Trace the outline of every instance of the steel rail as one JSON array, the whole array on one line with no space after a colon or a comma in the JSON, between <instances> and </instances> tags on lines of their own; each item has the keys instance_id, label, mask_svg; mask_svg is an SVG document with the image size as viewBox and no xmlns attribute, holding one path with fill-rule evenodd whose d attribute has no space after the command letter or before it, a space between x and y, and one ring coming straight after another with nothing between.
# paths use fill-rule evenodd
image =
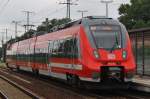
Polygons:
<instances>
[{"instance_id":1,"label":"steel rail","mask_svg":"<svg viewBox=\"0 0 150 99\"><path fill-rule=\"evenodd\" d=\"M130 99L144 99L146 98L142 97L136 95L132 95L132 93L130 94L126 92L117 92L117 93Z\"/></svg>"},{"instance_id":2,"label":"steel rail","mask_svg":"<svg viewBox=\"0 0 150 99\"><path fill-rule=\"evenodd\" d=\"M22 86L21 86L18 84L5 77L1 75L0 74L0 78L4 80L13 86L17 88L23 92L27 95L34 99L42 99L42 97L41 97L27 89ZM7 99L9 98L5 98L3 99Z\"/></svg>"},{"instance_id":3,"label":"steel rail","mask_svg":"<svg viewBox=\"0 0 150 99\"><path fill-rule=\"evenodd\" d=\"M81 90L77 89L72 88L74 87L69 86L65 83L61 84L63 83L61 81L57 79L52 79L52 77L50 81L49 79L48 81L47 76L41 75L40 76L38 79L42 81L43 81L44 84L49 84L51 81L51 87L55 88L59 90L67 92L68 94L73 93L75 93L73 94L79 96L83 98L87 96L88 94L89 97L93 97L97 99L105 99L105 97L100 95L89 93L91 92L81 92ZM25 75L26 71L25 70L23 74L22 72L22 75L29 76L30 74L29 75ZM0 72L7 72L5 71L1 71L0 69ZM33 76L32 73L31 76Z\"/></svg>"},{"instance_id":4,"label":"steel rail","mask_svg":"<svg viewBox=\"0 0 150 99\"><path fill-rule=\"evenodd\" d=\"M60 90L68 92L69 90L69 94L71 90L71 92L75 92L75 94L81 97L87 96L88 94L89 98L91 95L91 97L95 97L97 99L107 99L110 97L102 94L98 94L87 90L83 92L81 92L80 88L78 89L79 88L75 89L74 87L68 86L68 84L64 83L62 83L62 81L58 79L52 78L51 79L51 80L48 80L48 78L50 79L50 78L49 77L42 75L39 76L41 77L37 78L42 81L44 82L42 83L47 83L47 84L51 83L51 87L52 86L57 89ZM121 95L119 96L115 96L117 97L121 97L129 99L145 99L140 97L134 95L133 96L131 92L130 96L127 92L121 91L122 92L118 91L117 90L116 95ZM22 73L23 75L27 73L26 71ZM27 76L31 75L29 74L30 75L25 75Z\"/></svg>"},{"instance_id":5,"label":"steel rail","mask_svg":"<svg viewBox=\"0 0 150 99\"><path fill-rule=\"evenodd\" d=\"M89 96L94 97L98 99L106 99L111 96L107 96L102 94L103 95L100 94L88 91L81 92L81 90L76 89L76 90L73 88L64 83L62 85L62 82L58 80L54 79L49 80L48 81L47 76L41 75L40 76L38 79L42 81L43 81L43 83L49 84L51 82L52 85L50 85L57 89L64 91L66 91L70 93L70 91L71 89L71 92L75 92L76 94L77 95L83 97L88 95ZM117 98L118 97L122 97L120 98L124 97L122 98L133 99L145 99L143 97L136 95L131 94L133 93L129 93L125 91L117 91L115 92ZM23 74L23 75L27 72L21 74ZM115 95L113 96L114 98L115 96ZM28 76L30 75L25 75ZM120 96L117 96L118 95Z\"/></svg>"},{"instance_id":6,"label":"steel rail","mask_svg":"<svg viewBox=\"0 0 150 99\"><path fill-rule=\"evenodd\" d=\"M0 93L0 97L3 99L9 99L1 90Z\"/></svg>"}]
</instances>

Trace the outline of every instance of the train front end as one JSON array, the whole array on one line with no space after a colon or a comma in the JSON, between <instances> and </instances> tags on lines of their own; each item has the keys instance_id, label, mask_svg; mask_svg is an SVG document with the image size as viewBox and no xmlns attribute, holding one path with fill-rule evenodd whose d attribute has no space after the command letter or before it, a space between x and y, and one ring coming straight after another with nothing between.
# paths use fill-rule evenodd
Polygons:
<instances>
[{"instance_id":1,"label":"train front end","mask_svg":"<svg viewBox=\"0 0 150 99\"><path fill-rule=\"evenodd\" d=\"M131 46L129 37L125 27L119 22L115 20L107 18L101 18L87 17L89 18L85 18L82 22L83 26L83 31L85 34L85 39L81 42L84 42L83 47L84 51L82 52L84 68L85 66L86 70L85 75L86 73L90 79L91 77L91 81L96 82L103 82L107 83L114 82L127 82L131 81L134 75L135 69L135 64L134 57L132 52L132 48ZM84 37L84 36L80 36L83 37Z\"/></svg>"}]
</instances>

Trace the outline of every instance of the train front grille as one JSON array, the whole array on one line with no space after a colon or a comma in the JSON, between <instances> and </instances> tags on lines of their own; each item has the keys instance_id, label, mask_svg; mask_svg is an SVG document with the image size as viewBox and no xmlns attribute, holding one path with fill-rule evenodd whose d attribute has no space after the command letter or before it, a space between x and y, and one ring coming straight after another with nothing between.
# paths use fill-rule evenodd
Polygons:
<instances>
[{"instance_id":1,"label":"train front grille","mask_svg":"<svg viewBox=\"0 0 150 99\"><path fill-rule=\"evenodd\" d=\"M123 66L102 66L101 69L101 77L100 75L101 79L101 82L105 82L116 81L120 82L124 81L124 70Z\"/></svg>"}]
</instances>

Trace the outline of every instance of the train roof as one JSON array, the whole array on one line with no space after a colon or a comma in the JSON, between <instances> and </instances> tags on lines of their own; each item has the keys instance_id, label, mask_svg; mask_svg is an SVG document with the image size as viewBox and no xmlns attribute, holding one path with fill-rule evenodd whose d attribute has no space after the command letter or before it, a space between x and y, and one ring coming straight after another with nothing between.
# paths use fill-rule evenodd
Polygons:
<instances>
[{"instance_id":1,"label":"train roof","mask_svg":"<svg viewBox=\"0 0 150 99\"><path fill-rule=\"evenodd\" d=\"M51 29L49 33L55 32L60 30L68 28L74 26L82 24L87 24L88 23L90 25L103 24L116 25L120 25L120 22L111 18L107 18L104 16L89 16L85 17L81 19L77 20L64 24L56 26L55 27ZM33 37L42 35L46 34L48 34L43 32L39 33L35 32L30 38L32 38ZM18 40L15 39L14 38L14 42L18 41ZM19 40L20 41L25 40L23 39L21 40ZM29 39L29 38L25 38L28 39Z\"/></svg>"},{"instance_id":2,"label":"train roof","mask_svg":"<svg viewBox=\"0 0 150 99\"><path fill-rule=\"evenodd\" d=\"M114 24L118 24L118 21L115 20L111 18L107 18L104 16L86 16L88 17L84 17L81 19L77 20L64 24L57 26L56 26L53 28L52 28L50 32L54 32L62 29L68 28L73 26L78 25L85 21L87 21L91 23L92 21L96 23L94 24L98 23L97 24L99 23L100 24L100 21L101 21L104 25L104 23ZM94 19L98 19L101 20L99 21L96 20L95 22Z\"/></svg>"}]
</instances>

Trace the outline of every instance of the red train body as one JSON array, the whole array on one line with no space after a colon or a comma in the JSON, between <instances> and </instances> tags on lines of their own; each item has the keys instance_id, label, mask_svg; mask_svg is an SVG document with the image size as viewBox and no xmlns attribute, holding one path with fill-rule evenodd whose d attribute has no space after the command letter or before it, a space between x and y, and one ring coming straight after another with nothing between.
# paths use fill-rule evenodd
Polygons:
<instances>
[{"instance_id":1,"label":"red train body","mask_svg":"<svg viewBox=\"0 0 150 99\"><path fill-rule=\"evenodd\" d=\"M135 64L131 46L129 37L127 32L124 26L119 22L112 19L99 18L95 17L87 17L70 24L62 29L54 32L39 36L32 37L32 38L20 41L13 44L7 49L7 57L6 62L9 67L14 67L18 69L24 69L22 70L32 71L36 73L44 74L50 76L66 80L71 83L77 83L78 81L97 82L106 82L111 80L115 80L121 82L126 82L131 81L135 71Z\"/></svg>"}]
</instances>

